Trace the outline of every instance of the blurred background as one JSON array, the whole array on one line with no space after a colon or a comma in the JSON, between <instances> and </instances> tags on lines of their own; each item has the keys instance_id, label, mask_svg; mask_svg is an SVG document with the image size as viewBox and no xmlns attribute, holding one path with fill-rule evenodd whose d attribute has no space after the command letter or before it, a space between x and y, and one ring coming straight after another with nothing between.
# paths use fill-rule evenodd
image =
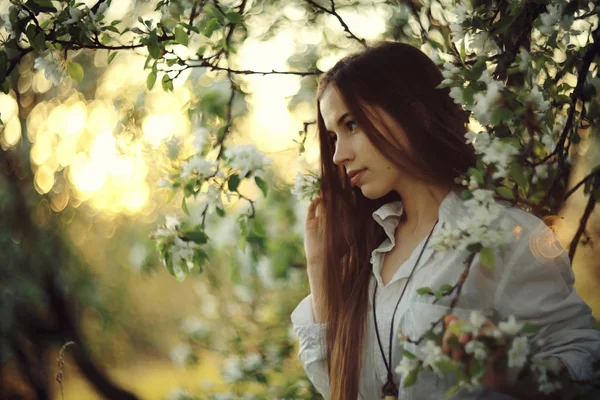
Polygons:
<instances>
[{"instance_id":1,"label":"blurred background","mask_svg":"<svg viewBox=\"0 0 600 400\"><path fill-rule=\"evenodd\" d=\"M314 99L317 78L286 75L236 75L240 93L233 106L237 116L229 144L253 143L274 161L267 175L269 195L265 200L256 186L245 182L240 190L255 201L260 213L247 239L253 246L242 246L234 216L246 210L236 202L223 199L229 216L210 220L210 260L200 273L179 282L161 264L150 234L169 215L181 215L181 197L160 183L180 161L194 154L198 141L223 120L229 95L229 82L224 74L199 68L187 69L173 80L174 90L147 89L144 51L122 51L109 61L108 51L76 51L73 58L84 67L83 82L65 79L56 87L34 65L34 56L25 55L13 76L16 90L0 95L1 125L0 226L0 320L2 333L11 339L0 347L1 399L43 398L44 388L49 388L48 397L60 399L100 399L97 388L102 387L115 398L130 398L120 389L143 399L184 399L190 392L201 398L237 398L254 392L266 398L317 398L300 365L288 315L309 291L304 268L302 233L307 204L292 197L289 188L297 171L318 168L318 150L311 125L301 153L298 132L315 119ZM346 37L334 15L312 14L297 1L264 1L251 5L247 22L248 35L232 57L235 67L241 70L327 70L342 56L361 48L358 43ZM368 2L341 2L339 12L356 35L370 42L386 38L415 42L416 19L407 24L406 10L382 1ZM600 316L598 246L580 246L573 264L579 293L592 306L595 316ZM105 14L108 20L121 20L120 26L133 26L138 19L160 21L164 13L155 10L158 1L114 0ZM585 202L581 193L572 196L563 211L555 232L566 247L577 228ZM598 143L589 130L576 154L572 180L583 177L598 157ZM592 214L589 227L592 241L600 232L597 213ZM0 14L6 14L11 2L0 0ZM200 218L190 203L191 218Z\"/></svg>"}]
</instances>

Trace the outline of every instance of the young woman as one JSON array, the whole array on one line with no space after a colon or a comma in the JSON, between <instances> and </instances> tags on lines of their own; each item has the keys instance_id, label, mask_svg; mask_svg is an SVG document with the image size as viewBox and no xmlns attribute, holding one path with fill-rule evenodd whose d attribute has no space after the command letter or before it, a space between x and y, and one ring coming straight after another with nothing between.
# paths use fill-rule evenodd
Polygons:
<instances>
[{"instance_id":1,"label":"young woman","mask_svg":"<svg viewBox=\"0 0 600 400\"><path fill-rule=\"evenodd\" d=\"M300 303L292 315L293 326L300 343L299 357L311 381L325 398L334 400L379 399L385 395L405 399L440 399L453 384L451 377L439 377L431 372L420 372L416 385L402 388L402 377L394 371L402 358L397 332L416 339L449 310L450 298L434 304L432 296L418 296L416 290L421 287L439 288L442 284L455 284L464 270L468 252L449 251L436 258L428 238L444 224L453 224L469 212L460 197L454 179L476 163L475 154L464 138L468 114L453 102L447 89L435 89L443 77L433 62L416 48L400 43L384 43L337 63L321 80L317 98L318 121L321 155L322 197L310 204L306 225L305 248L311 294ZM495 323L511 317L545 326L536 336L545 343L536 356L557 358L567 374L574 379L589 379L592 373L592 363L600 358L600 333L593 329L594 320L590 309L573 290L574 280L568 257L564 252L547 257L531 252L530 243L545 227L539 219L519 209L503 205L502 217L512 223L519 237L503 252L497 252L494 271L481 267L476 255L453 316L468 320L472 310L478 310ZM459 391L455 398L507 399L509 377L495 372L492 367L483 379L488 388L473 392ZM460 337L462 345L470 339Z\"/></svg>"}]
</instances>

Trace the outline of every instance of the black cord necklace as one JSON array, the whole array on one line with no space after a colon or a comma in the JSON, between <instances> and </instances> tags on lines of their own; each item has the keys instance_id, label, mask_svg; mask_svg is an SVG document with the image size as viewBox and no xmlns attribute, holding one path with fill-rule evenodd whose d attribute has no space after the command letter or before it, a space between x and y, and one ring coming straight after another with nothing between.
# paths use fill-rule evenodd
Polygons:
<instances>
[{"instance_id":1,"label":"black cord necklace","mask_svg":"<svg viewBox=\"0 0 600 400\"><path fill-rule=\"evenodd\" d=\"M413 274L418 264L439 219L435 223L425 242L425 243L407 279L407 281L395 306L390 327L389 342L388 352L389 356L389 362L386 357L381 340L378 328L376 313L376 295L378 286L376 282L373 297L373 315L376 334L379 347L387 372L387 378L386 382L382 388L383 399L388 400L398 400L398 391L397 386L394 382L393 374L391 366L392 362L392 343L394 322L396 311Z\"/></svg>"}]
</instances>

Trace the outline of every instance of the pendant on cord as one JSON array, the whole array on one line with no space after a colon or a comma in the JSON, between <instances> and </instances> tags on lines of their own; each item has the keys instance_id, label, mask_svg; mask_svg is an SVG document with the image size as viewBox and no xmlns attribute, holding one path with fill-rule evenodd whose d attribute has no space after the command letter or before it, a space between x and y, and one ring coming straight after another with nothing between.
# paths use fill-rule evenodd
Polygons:
<instances>
[{"instance_id":1,"label":"pendant on cord","mask_svg":"<svg viewBox=\"0 0 600 400\"><path fill-rule=\"evenodd\" d=\"M398 400L398 391L396 386L392 379L388 379L386 383L383 387L383 395L382 399L385 400Z\"/></svg>"}]
</instances>

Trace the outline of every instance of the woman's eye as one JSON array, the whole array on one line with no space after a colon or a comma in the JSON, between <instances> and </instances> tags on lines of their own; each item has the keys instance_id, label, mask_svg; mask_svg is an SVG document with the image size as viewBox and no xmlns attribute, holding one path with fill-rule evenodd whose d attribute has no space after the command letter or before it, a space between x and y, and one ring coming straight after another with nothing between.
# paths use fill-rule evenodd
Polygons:
<instances>
[{"instance_id":1,"label":"woman's eye","mask_svg":"<svg viewBox=\"0 0 600 400\"><path fill-rule=\"evenodd\" d=\"M351 131L353 131L357 129L357 123L355 121L351 120L350 120L345 123L346 127Z\"/></svg>"}]
</instances>

